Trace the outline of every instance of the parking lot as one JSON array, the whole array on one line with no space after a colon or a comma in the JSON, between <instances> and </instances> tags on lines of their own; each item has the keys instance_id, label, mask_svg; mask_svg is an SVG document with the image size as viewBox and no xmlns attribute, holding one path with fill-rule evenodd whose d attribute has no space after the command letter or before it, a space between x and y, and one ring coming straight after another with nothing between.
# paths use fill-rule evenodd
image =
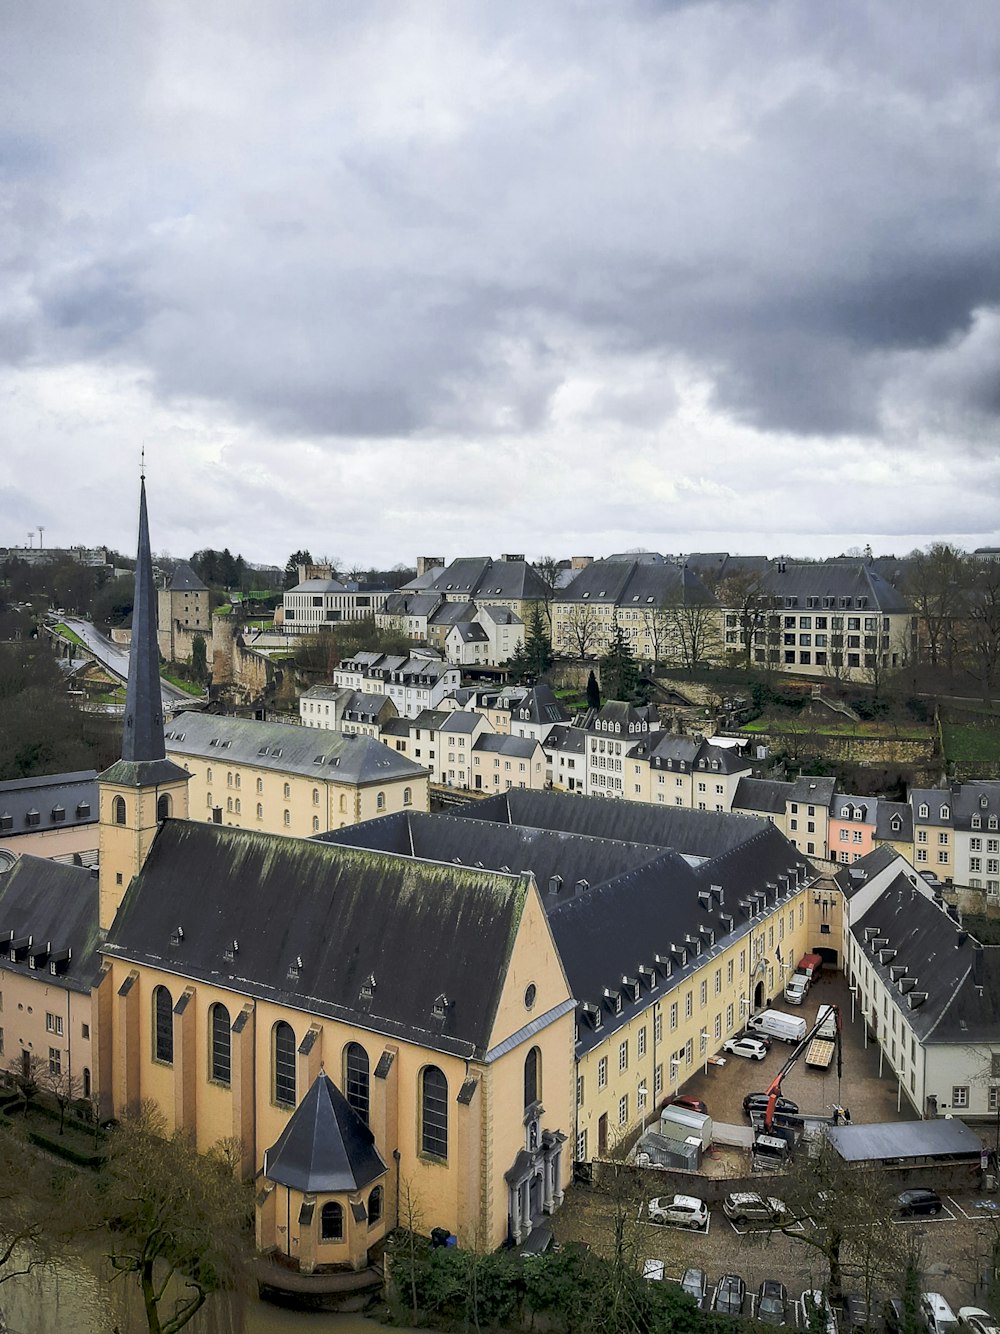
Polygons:
<instances>
[{"instance_id":1,"label":"parking lot","mask_svg":"<svg viewBox=\"0 0 1000 1334\"><path fill-rule=\"evenodd\" d=\"M663 1261L665 1280L678 1280L687 1266L699 1266L707 1272L710 1293L723 1273L739 1274L752 1294L766 1278L784 1282L792 1300L806 1290L827 1287L828 1273L824 1257L805 1240L809 1223L799 1225L793 1235L733 1225L719 1206L712 1206L708 1228L698 1230L654 1224L641 1220L641 1210L636 1210L631 1242L639 1269L646 1258ZM935 1218L923 1217L900 1220L895 1225L921 1244L923 1287L942 1293L955 1310L961 1305L983 1304L976 1280L1000 1231L1000 1209L976 1207L979 1203L995 1204L971 1193L944 1194L944 1210ZM552 1219L557 1241L583 1241L602 1254L611 1253L613 1208L607 1197L596 1191L578 1188L570 1191L562 1208ZM859 1290L860 1282L851 1279L849 1255L845 1253L845 1290Z\"/></svg>"},{"instance_id":2,"label":"parking lot","mask_svg":"<svg viewBox=\"0 0 1000 1334\"><path fill-rule=\"evenodd\" d=\"M699 1231L635 1221L633 1241L640 1269L644 1258L663 1260L666 1279L678 1279L686 1267L696 1265L707 1270L711 1292L722 1273L739 1273L753 1294L764 1279L780 1279L794 1300L805 1290L825 1287L829 1278L825 1259L805 1238L735 1226L715 1204L707 1228ZM786 1077L781 1093L797 1102L804 1114L832 1118L834 1106L849 1107L854 1124L917 1119L887 1066L880 1077L878 1048L866 1044L859 1014L852 1023L851 998L845 980L839 975L817 981L802 1007L774 1006L803 1016L811 1026L820 1004L837 1003L843 1016L842 1077L838 1080L834 1063L828 1071L812 1070L801 1060ZM1000 1232L1000 1209L993 1200L971 1192L944 1193L941 1215L899 1220L895 1225L920 1244L924 1287L941 1292L953 1306L982 1303L976 1281ZM761 1063L731 1056L724 1066L703 1067L681 1089L704 1100L714 1121L747 1126L741 1103L747 1092L766 1089L793 1049L777 1041ZM573 1189L553 1221L556 1239L584 1241L603 1254L610 1253L613 1206L599 1190ZM738 1171L733 1163L706 1160L706 1171L714 1176ZM696 1180L685 1189L698 1196ZM781 1196L773 1181L767 1192ZM631 1217L641 1220L641 1207ZM851 1289L849 1267L845 1287Z\"/></svg>"},{"instance_id":3,"label":"parking lot","mask_svg":"<svg viewBox=\"0 0 1000 1334\"><path fill-rule=\"evenodd\" d=\"M916 1119L916 1114L905 1098L900 1096L897 1082L886 1064L882 1078L879 1074L879 1051L874 1044L865 1045L863 1026L859 1011L852 1023L851 995L842 974L824 975L812 986L802 1006L786 1006L779 998L774 1008L805 1018L808 1027L814 1023L820 1004L838 1004L843 1020L842 1043L842 1078L838 1080L835 1060L827 1072L806 1067L803 1056L783 1081L782 1094L798 1103L803 1114L831 1117L836 1105L849 1108L854 1123ZM747 1124L741 1105L746 1092L764 1091L792 1052L792 1046L775 1040L765 1060L759 1062L727 1055L725 1067L704 1065L680 1089L704 1100L714 1121L740 1125Z\"/></svg>"}]
</instances>

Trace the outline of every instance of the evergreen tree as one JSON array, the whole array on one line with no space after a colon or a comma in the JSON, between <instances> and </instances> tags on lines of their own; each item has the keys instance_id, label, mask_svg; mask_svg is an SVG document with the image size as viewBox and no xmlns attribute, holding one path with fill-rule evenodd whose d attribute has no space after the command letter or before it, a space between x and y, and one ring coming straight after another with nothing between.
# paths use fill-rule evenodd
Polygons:
<instances>
[{"instance_id":1,"label":"evergreen tree","mask_svg":"<svg viewBox=\"0 0 1000 1334\"><path fill-rule=\"evenodd\" d=\"M607 654L601 659L601 675L605 698L633 703L643 703L644 691L641 684L639 664L620 624L615 629Z\"/></svg>"},{"instance_id":2,"label":"evergreen tree","mask_svg":"<svg viewBox=\"0 0 1000 1334\"><path fill-rule=\"evenodd\" d=\"M553 657L549 632L545 616L538 602L534 602L526 625L525 640L525 653L529 671L537 677L542 676L551 666Z\"/></svg>"},{"instance_id":3,"label":"evergreen tree","mask_svg":"<svg viewBox=\"0 0 1000 1334\"><path fill-rule=\"evenodd\" d=\"M599 709L601 705L601 692L593 669L590 669L586 687L586 695L588 708L595 709Z\"/></svg>"},{"instance_id":4,"label":"evergreen tree","mask_svg":"<svg viewBox=\"0 0 1000 1334\"><path fill-rule=\"evenodd\" d=\"M284 572L284 585L285 589L293 588L298 582L298 566L303 565L310 565L314 563L309 550L300 550L289 556Z\"/></svg>"}]
</instances>

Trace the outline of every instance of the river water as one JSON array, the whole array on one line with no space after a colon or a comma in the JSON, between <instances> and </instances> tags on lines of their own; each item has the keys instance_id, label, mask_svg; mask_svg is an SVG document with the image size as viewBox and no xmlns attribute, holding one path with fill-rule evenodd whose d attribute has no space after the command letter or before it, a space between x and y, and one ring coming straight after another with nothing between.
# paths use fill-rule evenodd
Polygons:
<instances>
[{"instance_id":1,"label":"river water","mask_svg":"<svg viewBox=\"0 0 1000 1334\"><path fill-rule=\"evenodd\" d=\"M125 1334L145 1334L147 1328L134 1278L121 1276L109 1284L99 1273L100 1258L69 1259L0 1284L0 1306L9 1334ZM388 1328L361 1315L315 1314L288 1310L252 1298L240 1312L230 1312L219 1299L212 1298L185 1329L190 1334L378 1334Z\"/></svg>"}]
</instances>

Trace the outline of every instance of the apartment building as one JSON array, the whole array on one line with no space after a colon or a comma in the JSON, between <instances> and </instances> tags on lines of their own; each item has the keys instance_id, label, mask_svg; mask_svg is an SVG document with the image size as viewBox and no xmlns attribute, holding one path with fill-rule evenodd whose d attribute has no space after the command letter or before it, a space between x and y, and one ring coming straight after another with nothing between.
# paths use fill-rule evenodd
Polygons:
<instances>
[{"instance_id":1,"label":"apartment building","mask_svg":"<svg viewBox=\"0 0 1000 1334\"><path fill-rule=\"evenodd\" d=\"M360 651L354 658L343 660L334 671L334 684L369 694L386 694L401 717L414 718L423 710L436 708L447 695L461 687L461 670L435 658L415 656L399 656Z\"/></svg>"},{"instance_id":2,"label":"apartment building","mask_svg":"<svg viewBox=\"0 0 1000 1334\"><path fill-rule=\"evenodd\" d=\"M390 719L398 716L396 706L387 695L380 693L371 694L342 687L319 685L310 688L299 697L300 720L303 726L366 735L378 739L382 726Z\"/></svg>"}]
</instances>

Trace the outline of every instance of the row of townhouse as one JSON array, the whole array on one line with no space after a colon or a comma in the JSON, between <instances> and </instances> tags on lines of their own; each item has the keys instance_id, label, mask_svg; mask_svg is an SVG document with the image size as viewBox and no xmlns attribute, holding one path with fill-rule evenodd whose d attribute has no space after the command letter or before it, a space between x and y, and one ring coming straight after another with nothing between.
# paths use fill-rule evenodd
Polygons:
<instances>
[{"instance_id":1,"label":"row of townhouse","mask_svg":"<svg viewBox=\"0 0 1000 1334\"><path fill-rule=\"evenodd\" d=\"M842 957L854 1000L870 1035L881 1047L885 1062L896 1075L901 1092L919 1116L957 1115L965 1119L995 1119L1000 1111L1000 947L980 944L962 925L959 909L945 906L939 883L929 882L892 848L882 846L835 876L843 902Z\"/></svg>"},{"instance_id":2,"label":"row of townhouse","mask_svg":"<svg viewBox=\"0 0 1000 1334\"><path fill-rule=\"evenodd\" d=\"M496 733L486 714L463 709L422 711L415 719L399 718L388 721L382 730L382 742L413 762L429 769L432 782L448 787L491 793L507 791L513 788L541 790L546 786L545 754L538 740Z\"/></svg>"},{"instance_id":3,"label":"row of townhouse","mask_svg":"<svg viewBox=\"0 0 1000 1334\"><path fill-rule=\"evenodd\" d=\"M341 662L334 671L334 685L369 694L384 694L391 700L400 716L413 718L424 709L438 708L445 697L461 686L461 670L438 659L418 656L387 655L375 652L363 651Z\"/></svg>"}]
</instances>

